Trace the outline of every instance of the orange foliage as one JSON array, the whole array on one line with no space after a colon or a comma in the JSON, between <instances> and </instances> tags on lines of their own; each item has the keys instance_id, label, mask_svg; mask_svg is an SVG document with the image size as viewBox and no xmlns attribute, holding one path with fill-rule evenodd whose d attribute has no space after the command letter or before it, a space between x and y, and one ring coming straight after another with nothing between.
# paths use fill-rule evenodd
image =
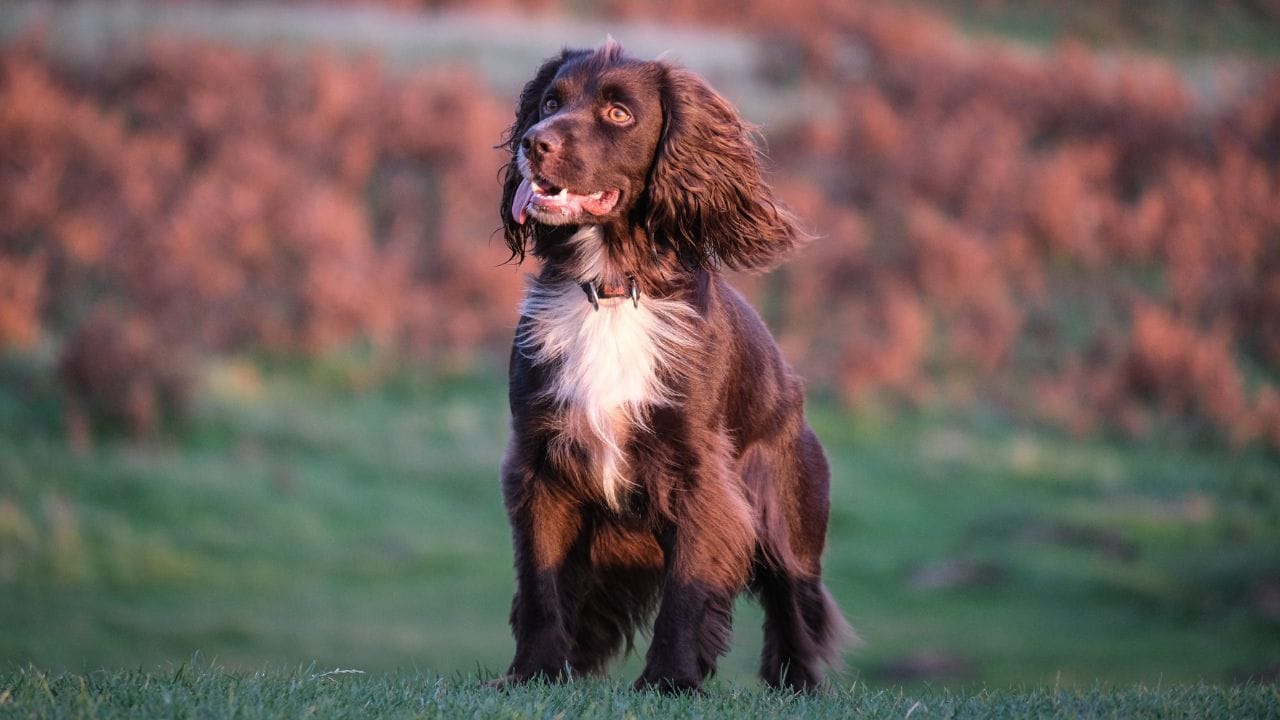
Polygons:
<instances>
[{"instance_id":1,"label":"orange foliage","mask_svg":"<svg viewBox=\"0 0 1280 720\"><path fill-rule=\"evenodd\" d=\"M0 52L0 296L0 347L29 346L43 336L70 338L63 349L70 387L86 406L144 433L156 422L149 391L106 392L99 376L122 382L132 366L140 376L151 372L136 358L175 350L264 348L275 351L314 352L364 339L382 347L455 362L506 338L519 290L517 274L495 270L506 255L483 241L497 228L494 170L502 159L492 147L508 120L510 108L486 94L464 73L443 71L393 79L371 63L352 64L319 54L299 60L184 44L154 46L140 63L108 68L90 82L47 64L33 47L13 47ZM99 344L108 326L134 333L115 350ZM104 321L103 302L125 321Z\"/></svg>"},{"instance_id":2,"label":"orange foliage","mask_svg":"<svg viewBox=\"0 0 1280 720\"><path fill-rule=\"evenodd\" d=\"M608 17L715 23L758 32L798 67L776 75L829 89L834 111L770 129L775 184L819 238L776 274L744 283L763 303L784 347L807 376L857 402L878 391L916 402L981 394L1014 410L1084 433L1103 427L1140 435L1160 419L1174 419L1238 444L1258 441L1280 449L1280 76L1261 77L1247 97L1200 101L1168 62L1099 56L1072 42L1040 54L965 40L934 15L877 4L759 0L733 6L701 0L611 1L598 11ZM504 351L520 284L496 241L499 156L492 148L510 117L510 98L495 98L455 69L395 78L374 65L314 55L304 60L186 45L154 48L140 64L105 68L93 83L50 66L28 48L0 52L0 336L4 346L86 334L98 303L111 300L123 324L145 323L156 347L245 348L308 352L364 340L420 358L459 360L477 351ZM511 0L497 5L563 13L566 3ZM449 6L457 2L403 0L398 7Z\"/></svg>"},{"instance_id":3,"label":"orange foliage","mask_svg":"<svg viewBox=\"0 0 1280 720\"><path fill-rule=\"evenodd\" d=\"M254 347L309 353L364 338L387 347L409 347L423 357L462 357L504 335L518 293L517 280L495 281L502 254L482 242L496 227L492 189L499 154L490 149L506 123L509 108L480 92L465 74L440 72L393 80L372 63L350 64L317 54L302 62L217 48L157 45L140 64L109 68L90 85L45 63L32 48L11 48L0 54L0 263L0 345L30 345L43 332L74 335L99 302L109 300L165 346L223 349Z\"/></svg>"}]
</instances>

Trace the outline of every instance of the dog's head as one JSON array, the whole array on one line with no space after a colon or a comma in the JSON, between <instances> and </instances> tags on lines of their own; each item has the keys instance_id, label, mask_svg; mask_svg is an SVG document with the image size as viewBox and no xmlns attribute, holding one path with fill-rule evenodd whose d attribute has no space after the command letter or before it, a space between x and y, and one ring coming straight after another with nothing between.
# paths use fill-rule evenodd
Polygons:
<instances>
[{"instance_id":1,"label":"dog's head","mask_svg":"<svg viewBox=\"0 0 1280 720\"><path fill-rule=\"evenodd\" d=\"M611 225L622 231L601 236L634 240L636 229L652 249L672 252L689 267L722 264L741 269L765 268L790 249L801 235L792 216L776 202L761 173L761 157L750 130L732 106L695 73L665 62L632 60L612 38L596 50L567 50L545 63L523 89L505 145L513 155L505 173L502 213L506 239L514 258L520 261L531 248L538 253L540 239L564 236L548 231L562 226Z\"/></svg>"}]
</instances>

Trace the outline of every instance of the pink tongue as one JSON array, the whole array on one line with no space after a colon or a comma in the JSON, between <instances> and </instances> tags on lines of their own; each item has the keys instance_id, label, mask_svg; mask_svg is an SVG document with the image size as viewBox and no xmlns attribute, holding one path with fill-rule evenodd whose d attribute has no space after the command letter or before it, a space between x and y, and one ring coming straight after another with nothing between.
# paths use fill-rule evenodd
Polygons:
<instances>
[{"instance_id":1,"label":"pink tongue","mask_svg":"<svg viewBox=\"0 0 1280 720\"><path fill-rule=\"evenodd\" d=\"M527 218L527 206L533 195L533 190L529 179L522 179L516 191L512 202L511 213L517 224L523 225Z\"/></svg>"}]
</instances>

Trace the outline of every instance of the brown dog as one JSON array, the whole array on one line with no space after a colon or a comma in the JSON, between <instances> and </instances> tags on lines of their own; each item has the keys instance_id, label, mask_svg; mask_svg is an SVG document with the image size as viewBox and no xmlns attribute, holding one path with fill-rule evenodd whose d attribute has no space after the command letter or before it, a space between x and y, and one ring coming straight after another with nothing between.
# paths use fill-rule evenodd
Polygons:
<instances>
[{"instance_id":1,"label":"brown dog","mask_svg":"<svg viewBox=\"0 0 1280 720\"><path fill-rule=\"evenodd\" d=\"M667 63L630 60L611 39L597 50L566 50L543 65L522 92L510 136L502 210L506 239L517 261L530 251L543 262L525 297L511 359L509 388L513 433L502 470L504 496L512 527L518 586L510 616L517 648L505 681L602 672L607 662L657 610L646 666L636 685L672 690L697 688L712 671L730 639L733 597L748 587L761 602L766 615L760 675L769 684L799 689L817 686L851 632L819 578L828 514L829 470L818 440L804 419L802 387L754 310L725 282L718 267L765 269L796 244L801 232L762 179L758 150L735 110L697 75Z\"/></svg>"}]
</instances>

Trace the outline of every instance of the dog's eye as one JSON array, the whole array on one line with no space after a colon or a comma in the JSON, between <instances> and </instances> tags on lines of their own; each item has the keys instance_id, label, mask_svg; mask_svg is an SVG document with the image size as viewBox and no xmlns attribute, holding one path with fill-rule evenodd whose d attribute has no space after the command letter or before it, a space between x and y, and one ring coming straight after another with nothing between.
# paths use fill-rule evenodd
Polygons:
<instances>
[{"instance_id":1,"label":"dog's eye","mask_svg":"<svg viewBox=\"0 0 1280 720\"><path fill-rule=\"evenodd\" d=\"M543 111L548 114L556 112L559 107L559 102L554 98L546 98L543 103Z\"/></svg>"},{"instance_id":2,"label":"dog's eye","mask_svg":"<svg viewBox=\"0 0 1280 720\"><path fill-rule=\"evenodd\" d=\"M632 120L632 115L626 107L618 104L612 104L606 111L605 115L608 120L616 124L626 124Z\"/></svg>"}]
</instances>

